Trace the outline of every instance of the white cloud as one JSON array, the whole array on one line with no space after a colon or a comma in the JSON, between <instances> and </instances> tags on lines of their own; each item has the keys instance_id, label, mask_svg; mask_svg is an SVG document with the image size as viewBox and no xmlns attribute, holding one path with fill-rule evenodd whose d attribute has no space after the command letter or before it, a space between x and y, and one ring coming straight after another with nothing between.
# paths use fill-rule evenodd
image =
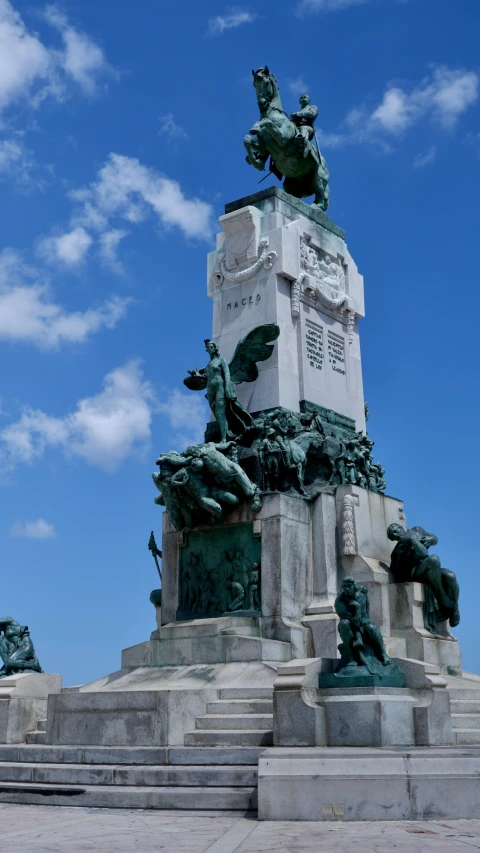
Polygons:
<instances>
[{"instance_id":1,"label":"white cloud","mask_svg":"<svg viewBox=\"0 0 480 853\"><path fill-rule=\"evenodd\" d=\"M96 395L81 399L73 412L62 417L51 417L40 410L26 409L18 422L6 427L0 434L5 467L12 467L18 462L30 463L43 455L47 448L58 448L67 456L78 456L90 464L109 472L115 471L128 455L145 449L150 437L152 407L155 403L152 387L144 378L138 362L131 361L104 376L104 389Z\"/></svg>"},{"instance_id":2,"label":"white cloud","mask_svg":"<svg viewBox=\"0 0 480 853\"><path fill-rule=\"evenodd\" d=\"M292 94L295 95L300 96L300 95L308 92L308 87L303 78L301 76L287 82L287 87Z\"/></svg>"},{"instance_id":3,"label":"white cloud","mask_svg":"<svg viewBox=\"0 0 480 853\"><path fill-rule=\"evenodd\" d=\"M412 121L414 112L412 99L407 96L401 89L391 88L385 92L382 102L373 112L369 120L373 125L377 124L386 131L390 133L395 133L403 131Z\"/></svg>"},{"instance_id":4,"label":"white cloud","mask_svg":"<svg viewBox=\"0 0 480 853\"><path fill-rule=\"evenodd\" d=\"M415 168L422 168L434 162L436 155L436 146L431 146L428 150L423 153L417 155L414 159L413 164Z\"/></svg>"},{"instance_id":5,"label":"white cloud","mask_svg":"<svg viewBox=\"0 0 480 853\"><path fill-rule=\"evenodd\" d=\"M233 9L229 14L216 16L209 19L208 26L208 35L213 36L218 36L229 30L234 29L246 23L251 23L256 19L257 15L249 12L238 9Z\"/></svg>"},{"instance_id":6,"label":"white cloud","mask_svg":"<svg viewBox=\"0 0 480 853\"><path fill-rule=\"evenodd\" d=\"M450 69L444 66L433 68L431 74L424 78L419 85L408 92L398 87L390 87L385 93L381 103L365 121L365 130L368 134L380 130L392 135L397 135L402 133L417 121L426 116L433 118L446 128L453 128L460 117L478 98L479 77L477 73L461 69ZM360 112L360 125L365 119Z\"/></svg>"},{"instance_id":7,"label":"white cloud","mask_svg":"<svg viewBox=\"0 0 480 853\"><path fill-rule=\"evenodd\" d=\"M0 0L0 111L20 99L27 99L31 107L36 107L48 96L61 100L68 94L68 82L72 81L80 87L84 94L93 95L97 89L98 77L113 73L100 48L85 34L68 24L67 19L52 6L47 7L45 19L61 33L63 49L47 46L42 42L37 33L28 30L22 18L8 0Z\"/></svg>"},{"instance_id":8,"label":"white cloud","mask_svg":"<svg viewBox=\"0 0 480 853\"><path fill-rule=\"evenodd\" d=\"M120 243L129 233L126 229L112 229L101 234L99 239L100 249L100 257L102 265L107 266L119 273L123 273L123 267L117 256L117 250Z\"/></svg>"},{"instance_id":9,"label":"white cloud","mask_svg":"<svg viewBox=\"0 0 480 853\"><path fill-rule=\"evenodd\" d=\"M393 86L387 88L380 103L372 111L362 107L353 108L348 115L340 132L332 134L320 134L326 145L337 146L361 142L373 143L388 151L392 151L392 140L396 140L414 125L422 120L428 120L446 130L453 130L461 117L478 99L480 78L477 72L464 69L452 69L445 66L437 66L416 86L410 89Z\"/></svg>"},{"instance_id":10,"label":"white cloud","mask_svg":"<svg viewBox=\"0 0 480 853\"><path fill-rule=\"evenodd\" d=\"M17 521L12 525L11 535L15 537L19 537L39 539L55 538L57 534L53 525L42 518L40 518L34 521L26 522Z\"/></svg>"},{"instance_id":11,"label":"white cloud","mask_svg":"<svg viewBox=\"0 0 480 853\"><path fill-rule=\"evenodd\" d=\"M49 292L48 286L38 280L38 272L24 265L19 255L11 250L5 250L0 255L0 340L12 342L22 342L31 343L42 349L54 349L65 343L80 343L102 328L113 328L125 314L129 299L113 296L97 308L91 308L84 311L69 311L54 301Z\"/></svg>"},{"instance_id":12,"label":"white cloud","mask_svg":"<svg viewBox=\"0 0 480 853\"><path fill-rule=\"evenodd\" d=\"M34 81L44 83L54 74L54 64L53 57L41 42L36 35L28 32L20 15L13 8L9 0L0 0L0 109L5 107L18 97L27 94Z\"/></svg>"},{"instance_id":13,"label":"white cloud","mask_svg":"<svg viewBox=\"0 0 480 853\"><path fill-rule=\"evenodd\" d=\"M203 397L192 393L186 394L175 388L164 401L157 404L157 410L168 418L172 431L172 439L178 449L182 450L190 444L202 442L208 415L208 408Z\"/></svg>"},{"instance_id":14,"label":"white cloud","mask_svg":"<svg viewBox=\"0 0 480 853\"><path fill-rule=\"evenodd\" d=\"M67 19L56 7L51 5L47 7L45 15L47 21L58 30L61 34L64 45L64 51L60 61L66 75L70 77L78 84L85 94L92 95L97 92L97 77L106 73L113 73L105 58L101 48L88 36L69 25Z\"/></svg>"},{"instance_id":15,"label":"white cloud","mask_svg":"<svg viewBox=\"0 0 480 853\"><path fill-rule=\"evenodd\" d=\"M58 236L53 236L44 238L39 242L38 249L41 255L52 263L59 262L64 265L69 267L73 267L77 266L83 262L93 241L91 236L82 226L77 226L70 231Z\"/></svg>"},{"instance_id":16,"label":"white cloud","mask_svg":"<svg viewBox=\"0 0 480 853\"><path fill-rule=\"evenodd\" d=\"M35 165L34 159L31 153L25 146L23 142L20 138L12 138L0 140L0 179L16 179L19 183L28 184L32 182L31 173Z\"/></svg>"},{"instance_id":17,"label":"white cloud","mask_svg":"<svg viewBox=\"0 0 480 853\"><path fill-rule=\"evenodd\" d=\"M188 200L178 182L162 175L154 169L141 164L138 159L111 153L106 163L100 170L96 181L84 188L72 192L71 197L81 205L73 218L73 224L103 232L109 230L112 218L118 217L132 224L139 223L154 213L165 227L178 227L188 238L209 238L212 232L212 206L196 197Z\"/></svg>"},{"instance_id":18,"label":"white cloud","mask_svg":"<svg viewBox=\"0 0 480 853\"><path fill-rule=\"evenodd\" d=\"M173 113L169 113L160 117L159 120L161 122L160 133L166 136L171 141L176 141L183 138L187 138L187 134L183 127L176 122Z\"/></svg>"},{"instance_id":19,"label":"white cloud","mask_svg":"<svg viewBox=\"0 0 480 853\"><path fill-rule=\"evenodd\" d=\"M362 5L369 0L301 0L298 6L298 10L300 13L307 12L320 12L324 13L340 11L352 6Z\"/></svg>"}]
</instances>

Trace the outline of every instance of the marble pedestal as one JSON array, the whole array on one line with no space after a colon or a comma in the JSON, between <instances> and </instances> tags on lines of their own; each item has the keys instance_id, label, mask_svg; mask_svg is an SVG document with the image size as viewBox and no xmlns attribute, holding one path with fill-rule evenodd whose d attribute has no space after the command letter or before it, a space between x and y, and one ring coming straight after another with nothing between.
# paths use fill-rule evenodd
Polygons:
<instances>
[{"instance_id":1,"label":"marble pedestal","mask_svg":"<svg viewBox=\"0 0 480 853\"><path fill-rule=\"evenodd\" d=\"M280 406L298 413L304 401L334 412L348 421L352 429L365 430L365 419L358 321L364 314L363 280L347 247L344 232L322 212L274 187L228 205L220 221L223 230L217 237L217 249L208 256L208 293L213 301L213 336L225 358L231 358L239 340L255 327L265 323L277 323L280 329L280 336L270 359L259 364L259 376L255 383L244 383L237 388L238 399L252 413Z\"/></svg>"}]
</instances>

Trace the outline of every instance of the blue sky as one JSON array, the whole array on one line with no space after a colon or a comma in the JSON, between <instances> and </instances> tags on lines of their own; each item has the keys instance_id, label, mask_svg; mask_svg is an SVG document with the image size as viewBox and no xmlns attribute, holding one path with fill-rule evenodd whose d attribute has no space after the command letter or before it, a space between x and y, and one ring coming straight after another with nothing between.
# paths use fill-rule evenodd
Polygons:
<instances>
[{"instance_id":1,"label":"blue sky","mask_svg":"<svg viewBox=\"0 0 480 853\"><path fill-rule=\"evenodd\" d=\"M462 642L465 669L478 670L478 515L478 316L480 129L479 0L283 0L232 6L214 0L65 2L55 6L0 0L0 351L3 364L0 419L2 611L29 625L42 665L72 685L117 669L122 648L148 638L155 616L147 596L158 580L146 545L152 527L160 540L160 516L150 475L158 452L200 437L206 416L202 395L189 394L181 383L187 368L204 365L203 339L211 332L211 306L206 295L205 262L224 203L257 191L259 175L245 164L242 139L258 115L250 70L267 63L278 79L285 109L293 110L303 89L319 107L318 132L331 174L331 218L346 230L349 247L365 279L367 315L361 329L365 392L370 406L369 435L376 441L375 455L386 467L387 493L404 499L408 521L437 532L443 564L459 573L462 621L457 633Z\"/></svg>"}]
</instances>

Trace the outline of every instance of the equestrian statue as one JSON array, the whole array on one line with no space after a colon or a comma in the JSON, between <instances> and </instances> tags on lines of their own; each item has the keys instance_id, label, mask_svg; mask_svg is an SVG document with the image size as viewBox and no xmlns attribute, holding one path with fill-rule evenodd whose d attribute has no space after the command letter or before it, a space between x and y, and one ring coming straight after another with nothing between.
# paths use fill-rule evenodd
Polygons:
<instances>
[{"instance_id":1,"label":"equestrian statue","mask_svg":"<svg viewBox=\"0 0 480 853\"><path fill-rule=\"evenodd\" d=\"M325 212L329 202L329 173L327 165L320 151L313 124L318 114L318 108L311 104L308 95L302 95L300 99L301 109L289 115L283 110L277 81L266 66L252 72L260 114L260 118L253 126L243 141L247 151L246 162L261 172L270 156L269 171L280 180L284 178L283 188L288 193L298 198L302 198L314 195L314 204Z\"/></svg>"}]
</instances>

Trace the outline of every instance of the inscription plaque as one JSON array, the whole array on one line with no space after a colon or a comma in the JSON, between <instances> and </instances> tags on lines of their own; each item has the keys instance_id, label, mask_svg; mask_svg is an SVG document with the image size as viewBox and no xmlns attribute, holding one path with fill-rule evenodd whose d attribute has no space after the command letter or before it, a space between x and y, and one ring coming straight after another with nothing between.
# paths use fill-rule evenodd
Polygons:
<instances>
[{"instance_id":1,"label":"inscription plaque","mask_svg":"<svg viewBox=\"0 0 480 853\"><path fill-rule=\"evenodd\" d=\"M345 361L344 338L329 330L328 333L328 357L330 366L333 372L345 376L346 374L345 365Z\"/></svg>"},{"instance_id":2,"label":"inscription plaque","mask_svg":"<svg viewBox=\"0 0 480 853\"><path fill-rule=\"evenodd\" d=\"M323 327L308 319L305 321L306 327L306 353L308 362L311 367L318 370L322 370L324 361Z\"/></svg>"}]
</instances>

